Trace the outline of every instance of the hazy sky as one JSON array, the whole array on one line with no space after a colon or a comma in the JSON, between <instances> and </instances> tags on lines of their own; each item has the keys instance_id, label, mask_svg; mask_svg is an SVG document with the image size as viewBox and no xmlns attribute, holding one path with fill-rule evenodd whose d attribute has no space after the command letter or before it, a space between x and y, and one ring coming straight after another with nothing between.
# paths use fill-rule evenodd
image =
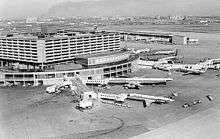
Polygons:
<instances>
[{"instance_id":1,"label":"hazy sky","mask_svg":"<svg viewBox=\"0 0 220 139\"><path fill-rule=\"evenodd\" d=\"M97 3L97 4L102 3L102 7L103 5L103 1L107 3L104 6L108 8L102 10L102 14L108 13L109 14L129 15L127 14L134 15L215 15L220 16L220 0L0 0L0 16L7 17L16 17L39 16L43 14L48 12L49 8L58 3L63 2L70 1L78 3L87 3L86 1ZM110 12L106 10L114 11L116 12ZM79 13L79 15L85 15L80 13ZM82 10L78 12L83 12ZM85 13L88 14L90 13Z\"/></svg>"}]
</instances>

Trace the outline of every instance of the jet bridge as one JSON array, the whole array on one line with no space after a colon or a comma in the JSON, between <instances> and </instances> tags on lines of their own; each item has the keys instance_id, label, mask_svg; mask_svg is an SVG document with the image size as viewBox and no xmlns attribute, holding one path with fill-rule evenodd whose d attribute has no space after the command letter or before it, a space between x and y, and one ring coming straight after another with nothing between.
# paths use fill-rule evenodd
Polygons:
<instances>
[{"instance_id":1,"label":"jet bridge","mask_svg":"<svg viewBox=\"0 0 220 139\"><path fill-rule=\"evenodd\" d=\"M76 86L77 90L76 88L76 92L79 94L82 94L84 92L91 92L92 90L84 84L80 78L78 77L74 77L76 78L71 79L73 87L74 86Z\"/></svg>"}]
</instances>

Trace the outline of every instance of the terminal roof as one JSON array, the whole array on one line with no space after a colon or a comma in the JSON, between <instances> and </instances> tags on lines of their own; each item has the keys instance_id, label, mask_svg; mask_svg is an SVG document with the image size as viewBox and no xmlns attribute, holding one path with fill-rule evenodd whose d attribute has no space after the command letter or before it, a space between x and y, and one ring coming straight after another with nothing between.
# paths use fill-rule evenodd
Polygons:
<instances>
[{"instance_id":1,"label":"terminal roof","mask_svg":"<svg viewBox=\"0 0 220 139\"><path fill-rule=\"evenodd\" d=\"M91 54L85 54L77 56L77 58L89 58L100 57L112 55L120 54L129 53L128 51L108 51L104 52L100 52Z\"/></svg>"}]
</instances>

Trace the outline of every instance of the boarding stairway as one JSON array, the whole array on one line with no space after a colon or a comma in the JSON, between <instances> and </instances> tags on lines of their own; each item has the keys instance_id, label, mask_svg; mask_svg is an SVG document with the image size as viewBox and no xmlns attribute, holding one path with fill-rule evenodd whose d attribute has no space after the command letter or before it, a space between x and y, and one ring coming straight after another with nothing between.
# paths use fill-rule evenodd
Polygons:
<instances>
[{"instance_id":1,"label":"boarding stairway","mask_svg":"<svg viewBox=\"0 0 220 139\"><path fill-rule=\"evenodd\" d=\"M77 87L78 88L74 91L78 94L82 94L84 92L89 92L92 90L90 88L85 85L79 77L75 77L71 79L72 83L72 85Z\"/></svg>"}]
</instances>

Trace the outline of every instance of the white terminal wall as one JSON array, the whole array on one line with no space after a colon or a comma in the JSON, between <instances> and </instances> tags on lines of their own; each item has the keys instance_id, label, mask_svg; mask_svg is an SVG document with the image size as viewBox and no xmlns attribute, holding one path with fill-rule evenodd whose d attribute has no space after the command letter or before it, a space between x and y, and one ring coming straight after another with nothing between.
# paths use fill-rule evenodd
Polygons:
<instances>
[{"instance_id":1,"label":"white terminal wall","mask_svg":"<svg viewBox=\"0 0 220 139\"><path fill-rule=\"evenodd\" d=\"M38 62L41 63L45 62L46 58L45 49L45 40L38 40L37 43L37 48Z\"/></svg>"},{"instance_id":2,"label":"white terminal wall","mask_svg":"<svg viewBox=\"0 0 220 139\"><path fill-rule=\"evenodd\" d=\"M124 53L122 53L118 53L120 54L110 55L105 56L90 58L88 60L88 65L95 65L108 63L115 62L123 60L128 59L130 55L127 53L122 54Z\"/></svg>"}]
</instances>

